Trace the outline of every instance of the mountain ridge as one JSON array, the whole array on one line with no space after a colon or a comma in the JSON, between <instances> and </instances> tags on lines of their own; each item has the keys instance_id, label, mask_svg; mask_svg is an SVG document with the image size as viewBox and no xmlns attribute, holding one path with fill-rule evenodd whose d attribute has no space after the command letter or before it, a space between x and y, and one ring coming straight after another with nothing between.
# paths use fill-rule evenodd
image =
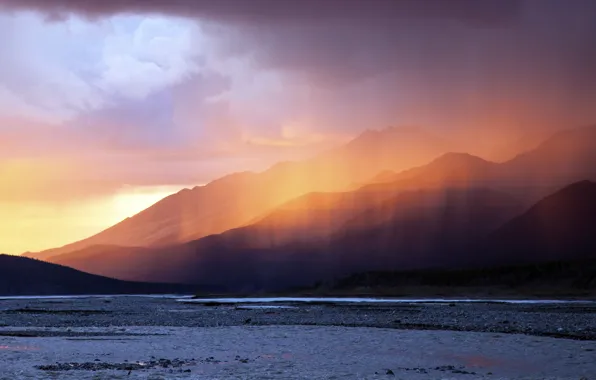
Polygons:
<instances>
[{"instance_id":1,"label":"mountain ridge","mask_svg":"<svg viewBox=\"0 0 596 380\"><path fill-rule=\"evenodd\" d=\"M92 245L105 244L127 246L162 246L196 239L243 225L267 211L294 198L313 191L342 191L354 183L368 179L378 172L390 168L400 170L415 165L419 165L448 150L446 142L418 129L389 128L381 131L366 132L344 145L304 161L279 163L260 173L247 172L235 173L217 179L204 186L183 190L166 198L145 210L91 237L61 247L26 255L27 257L46 258Z\"/></svg>"}]
</instances>

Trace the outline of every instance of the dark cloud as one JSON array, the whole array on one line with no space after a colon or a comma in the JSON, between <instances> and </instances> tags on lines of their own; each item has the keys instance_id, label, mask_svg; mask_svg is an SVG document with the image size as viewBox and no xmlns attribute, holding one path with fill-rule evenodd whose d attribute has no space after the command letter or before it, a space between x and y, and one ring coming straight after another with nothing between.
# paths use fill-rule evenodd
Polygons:
<instances>
[{"instance_id":1,"label":"dark cloud","mask_svg":"<svg viewBox=\"0 0 596 380\"><path fill-rule=\"evenodd\" d=\"M91 0L1 0L0 4L8 8L19 9L34 9L56 15L71 12L76 12L93 17L125 12L136 13L162 13L186 16L194 16L234 22L276 22L350 19L355 22L366 20L382 21L409 18L449 18L458 19L476 24L492 24L506 22L518 12L520 0L350 0L304 0L300 1L288 0L154 0L105 0L101 1Z\"/></svg>"},{"instance_id":2,"label":"dark cloud","mask_svg":"<svg viewBox=\"0 0 596 380\"><path fill-rule=\"evenodd\" d=\"M320 124L337 125L341 128L379 127L379 123L413 123L434 126L506 125L520 127L547 124L579 124L593 122L596 117L593 105L596 99L596 3L592 0L427 0L173 0L0 0L0 4L13 9L34 9L51 14L74 12L91 17L99 17L120 13L157 13L192 17L202 21L203 30L215 38L220 51L231 56L245 56L260 69L282 71L301 78L311 86L329 89L327 95L314 94L309 111ZM226 110L211 113L225 115Z\"/></svg>"}]
</instances>

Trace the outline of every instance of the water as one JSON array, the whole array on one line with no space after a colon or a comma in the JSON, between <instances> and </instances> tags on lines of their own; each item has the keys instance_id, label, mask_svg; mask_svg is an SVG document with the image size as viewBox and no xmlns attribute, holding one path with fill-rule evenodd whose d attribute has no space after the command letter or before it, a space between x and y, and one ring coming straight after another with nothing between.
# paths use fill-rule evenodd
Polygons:
<instances>
[{"instance_id":1,"label":"water","mask_svg":"<svg viewBox=\"0 0 596 380\"><path fill-rule=\"evenodd\" d=\"M190 299L192 296L177 294L154 295L150 294L143 295L131 294L124 294L122 295L66 295L34 296L36 295L28 296L0 296L0 300L43 300L66 299L89 299L93 298L102 299L107 299L123 297L130 297L153 298L166 298L177 299L181 300L186 298Z\"/></svg>"},{"instance_id":2,"label":"water","mask_svg":"<svg viewBox=\"0 0 596 380\"><path fill-rule=\"evenodd\" d=\"M180 302L190 303L223 303L227 304L268 303L495 303L518 304L574 304L595 303L596 300L566 300L562 299L558 300L554 299L550 300L526 299L492 299L488 298L476 299L420 298L413 299L401 298L350 297L245 297L239 298L235 297L209 298L192 298L192 296L176 294L155 295L149 294L143 295L125 294L123 295L67 295L45 296L0 296L0 300L44 300L67 299L106 299L126 297L154 298L167 299L174 299Z\"/></svg>"},{"instance_id":3,"label":"water","mask_svg":"<svg viewBox=\"0 0 596 380\"><path fill-rule=\"evenodd\" d=\"M192 299L190 298L178 299L178 301L188 303L218 303L235 304L258 303L497 303L520 304L569 304L594 303L596 301L582 300L552 300L518 299L514 300L504 299L454 299L432 298L406 299L377 298L363 297L348 297L344 298L322 297L248 297L244 298L200 298Z\"/></svg>"}]
</instances>

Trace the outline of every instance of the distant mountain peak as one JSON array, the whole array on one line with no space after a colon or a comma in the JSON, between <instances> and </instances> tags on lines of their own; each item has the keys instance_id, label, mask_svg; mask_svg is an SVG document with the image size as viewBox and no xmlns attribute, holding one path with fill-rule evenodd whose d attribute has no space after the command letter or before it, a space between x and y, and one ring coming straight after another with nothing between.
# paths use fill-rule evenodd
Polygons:
<instances>
[{"instance_id":1,"label":"distant mountain peak","mask_svg":"<svg viewBox=\"0 0 596 380\"><path fill-rule=\"evenodd\" d=\"M428 166L432 168L444 170L452 170L457 168L478 169L491 167L498 164L485 160L479 157L466 153L451 152L442 155L431 162Z\"/></svg>"},{"instance_id":2,"label":"distant mountain peak","mask_svg":"<svg viewBox=\"0 0 596 380\"><path fill-rule=\"evenodd\" d=\"M370 149L377 147L381 149L396 149L395 144L406 144L400 149L409 149L410 143L413 148L422 145L426 145L427 150L433 150L436 152L444 152L449 150L448 143L442 136L434 134L418 127L408 127L410 126L398 127L391 126L381 129L367 129L355 138L347 143L343 148L356 148L357 150Z\"/></svg>"},{"instance_id":3,"label":"distant mountain peak","mask_svg":"<svg viewBox=\"0 0 596 380\"><path fill-rule=\"evenodd\" d=\"M587 126L561 130L557 132L550 137L546 139L533 150L519 155L518 157L530 154L537 150L550 151L561 148L566 149L571 149L585 147L591 149L596 138L596 125L591 125Z\"/></svg>"},{"instance_id":4,"label":"distant mountain peak","mask_svg":"<svg viewBox=\"0 0 596 380\"><path fill-rule=\"evenodd\" d=\"M433 162L472 162L487 163L491 163L491 162L477 156L468 153L460 152L448 152L436 158Z\"/></svg>"}]
</instances>

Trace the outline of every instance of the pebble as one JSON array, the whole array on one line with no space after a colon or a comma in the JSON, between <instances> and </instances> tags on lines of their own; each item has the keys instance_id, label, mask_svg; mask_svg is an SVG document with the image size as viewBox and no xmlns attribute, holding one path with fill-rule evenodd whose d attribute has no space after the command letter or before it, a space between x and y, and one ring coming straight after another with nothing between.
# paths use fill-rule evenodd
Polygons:
<instances>
[{"instance_id":1,"label":"pebble","mask_svg":"<svg viewBox=\"0 0 596 380\"><path fill-rule=\"evenodd\" d=\"M195 365L198 363L209 363L216 364L222 362L216 360L212 357L202 359L173 359L173 360L162 358L158 360L153 360L130 363L126 360L122 363L116 363L98 362L97 358L94 362L89 362L79 363L75 362L67 363L57 363L49 365L43 365L34 367L43 371L75 371L79 370L84 371L117 370L127 371L144 370L158 368L168 369L173 373L172 369L180 369L181 367ZM235 361L242 363L249 363L250 359L236 356ZM192 369L181 369L179 372L190 373Z\"/></svg>"},{"instance_id":2,"label":"pebble","mask_svg":"<svg viewBox=\"0 0 596 380\"><path fill-rule=\"evenodd\" d=\"M172 299L150 299L139 297L114 297L108 305L103 300L91 298L70 300L66 305L50 304L42 300L4 300L0 310L0 322L13 328L33 326L68 328L72 336L89 335L80 329L87 327L111 327L116 319L121 327L114 329L114 335L129 335L126 326L169 326L204 327L250 325L313 325L378 327L408 329L424 329L505 333L515 333L587 340L596 340L596 304L524 304L476 303L415 304L327 305L302 305L294 309L284 309L274 314L266 314L267 310L251 309L236 310L235 306L222 305L207 307L197 304L184 304ZM79 308L89 310L101 309L107 311L84 317L79 313L50 312L61 307L71 309ZM13 313L9 311L26 308L47 309L44 313ZM47 337L52 332L45 332Z\"/></svg>"}]
</instances>

